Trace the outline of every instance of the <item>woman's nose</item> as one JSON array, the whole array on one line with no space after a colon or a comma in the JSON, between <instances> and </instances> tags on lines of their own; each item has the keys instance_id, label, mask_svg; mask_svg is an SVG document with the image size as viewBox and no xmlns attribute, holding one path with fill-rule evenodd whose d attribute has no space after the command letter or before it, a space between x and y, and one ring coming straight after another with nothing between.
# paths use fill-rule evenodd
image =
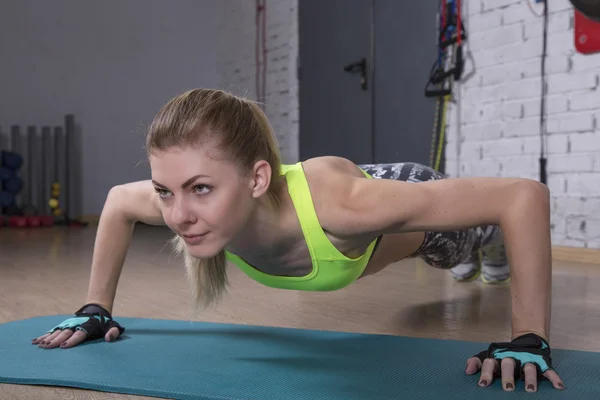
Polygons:
<instances>
[{"instance_id":1,"label":"woman's nose","mask_svg":"<svg viewBox=\"0 0 600 400\"><path fill-rule=\"evenodd\" d=\"M172 209L171 218L173 223L179 225L191 222L193 222L192 214L187 204L183 201L176 201Z\"/></svg>"}]
</instances>

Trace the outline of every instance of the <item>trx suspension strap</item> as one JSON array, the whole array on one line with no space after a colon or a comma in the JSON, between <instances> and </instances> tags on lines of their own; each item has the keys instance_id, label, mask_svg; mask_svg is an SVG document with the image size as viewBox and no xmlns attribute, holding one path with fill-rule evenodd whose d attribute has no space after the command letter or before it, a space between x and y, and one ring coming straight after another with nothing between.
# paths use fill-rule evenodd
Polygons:
<instances>
[{"instance_id":1,"label":"trx suspension strap","mask_svg":"<svg viewBox=\"0 0 600 400\"><path fill-rule=\"evenodd\" d=\"M460 6L460 0L441 0L439 19L437 58L432 67L429 78L425 88L425 97L436 98L436 107L430 155L430 166L436 170L440 171L443 148L445 123L447 103L452 95L452 82L460 80L464 65L462 44L466 38L466 33L462 22Z\"/></svg>"}]
</instances>

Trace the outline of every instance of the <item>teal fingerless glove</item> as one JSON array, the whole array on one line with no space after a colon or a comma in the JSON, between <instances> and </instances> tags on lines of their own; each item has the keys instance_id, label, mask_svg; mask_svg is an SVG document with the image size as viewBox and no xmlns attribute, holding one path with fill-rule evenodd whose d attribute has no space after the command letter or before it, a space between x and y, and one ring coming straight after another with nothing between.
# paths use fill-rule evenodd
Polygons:
<instances>
[{"instance_id":1,"label":"teal fingerless glove","mask_svg":"<svg viewBox=\"0 0 600 400\"><path fill-rule=\"evenodd\" d=\"M126 329L115 321L114 321L111 315L106 309L99 305L95 304L87 304L75 312L75 317L67 319L47 332L51 333L58 330L70 329L74 331L83 331L87 334L86 339L95 339L103 337L110 329L114 327L118 328L121 336Z\"/></svg>"},{"instance_id":2,"label":"teal fingerless glove","mask_svg":"<svg viewBox=\"0 0 600 400\"><path fill-rule=\"evenodd\" d=\"M550 345L542 338L534 333L530 333L518 337L509 342L497 342L490 344L489 348L475 355L483 362L487 358L492 358L500 362L505 358L511 358L516 362L515 371L515 379L520 379L523 374L522 371L523 366L528 363L535 365L538 372L538 377L540 377L548 370L553 369Z\"/></svg>"}]
</instances>

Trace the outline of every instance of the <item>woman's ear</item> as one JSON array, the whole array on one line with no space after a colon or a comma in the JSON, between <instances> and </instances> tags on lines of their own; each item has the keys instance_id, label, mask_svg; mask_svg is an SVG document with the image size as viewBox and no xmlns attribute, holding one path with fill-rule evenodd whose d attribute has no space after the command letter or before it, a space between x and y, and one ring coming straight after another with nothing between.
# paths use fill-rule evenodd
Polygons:
<instances>
[{"instance_id":1,"label":"woman's ear","mask_svg":"<svg viewBox=\"0 0 600 400\"><path fill-rule=\"evenodd\" d=\"M252 185L251 190L252 188L253 197L257 198L263 195L267 192L269 188L272 175L272 170L270 165L266 160L261 160L256 162L253 169L253 173L251 181Z\"/></svg>"}]
</instances>

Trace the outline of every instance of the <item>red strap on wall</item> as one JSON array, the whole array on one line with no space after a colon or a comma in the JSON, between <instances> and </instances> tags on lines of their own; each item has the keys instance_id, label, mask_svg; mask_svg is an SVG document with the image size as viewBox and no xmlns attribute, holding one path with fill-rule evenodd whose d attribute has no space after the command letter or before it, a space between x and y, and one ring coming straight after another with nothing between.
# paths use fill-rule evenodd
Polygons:
<instances>
[{"instance_id":1,"label":"red strap on wall","mask_svg":"<svg viewBox=\"0 0 600 400\"><path fill-rule=\"evenodd\" d=\"M600 22L593 21L586 17L575 9L574 12L574 44L577 51L584 54L600 52Z\"/></svg>"}]
</instances>

